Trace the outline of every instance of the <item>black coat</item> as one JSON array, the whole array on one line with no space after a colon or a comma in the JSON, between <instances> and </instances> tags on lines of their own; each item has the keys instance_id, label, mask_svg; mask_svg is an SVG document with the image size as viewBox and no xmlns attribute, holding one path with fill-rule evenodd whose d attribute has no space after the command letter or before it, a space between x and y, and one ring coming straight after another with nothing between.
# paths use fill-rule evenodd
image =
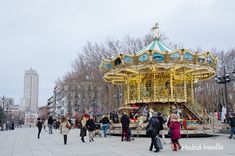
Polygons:
<instances>
[{"instance_id":1,"label":"black coat","mask_svg":"<svg viewBox=\"0 0 235 156\"><path fill-rule=\"evenodd\" d=\"M130 121L129 117L125 114L121 117L121 120L122 128L129 128Z\"/></svg>"},{"instance_id":2,"label":"black coat","mask_svg":"<svg viewBox=\"0 0 235 156\"><path fill-rule=\"evenodd\" d=\"M101 119L100 122L100 123L105 124L111 124L108 118L106 117L105 117Z\"/></svg>"},{"instance_id":3,"label":"black coat","mask_svg":"<svg viewBox=\"0 0 235 156\"><path fill-rule=\"evenodd\" d=\"M37 126L38 128L42 128L42 126L43 122L39 120L37 122Z\"/></svg>"},{"instance_id":4,"label":"black coat","mask_svg":"<svg viewBox=\"0 0 235 156\"><path fill-rule=\"evenodd\" d=\"M159 126L160 130L163 130L164 129L163 124L164 121L162 116L157 116L158 121L159 119L159 124L160 128Z\"/></svg>"},{"instance_id":5,"label":"black coat","mask_svg":"<svg viewBox=\"0 0 235 156\"><path fill-rule=\"evenodd\" d=\"M95 123L93 119L89 119L86 123L86 128L87 126L88 131L94 131L96 127Z\"/></svg>"},{"instance_id":6,"label":"black coat","mask_svg":"<svg viewBox=\"0 0 235 156\"><path fill-rule=\"evenodd\" d=\"M54 121L51 115L48 119L48 124L53 124L53 120Z\"/></svg>"},{"instance_id":7,"label":"black coat","mask_svg":"<svg viewBox=\"0 0 235 156\"><path fill-rule=\"evenodd\" d=\"M230 120L230 125L231 127L235 127L235 117L232 117Z\"/></svg>"},{"instance_id":8,"label":"black coat","mask_svg":"<svg viewBox=\"0 0 235 156\"><path fill-rule=\"evenodd\" d=\"M82 127L80 130L80 136L82 137L86 136L86 127Z\"/></svg>"},{"instance_id":9,"label":"black coat","mask_svg":"<svg viewBox=\"0 0 235 156\"><path fill-rule=\"evenodd\" d=\"M153 129L152 137L153 136L159 135L160 127L160 123L156 116L152 116L154 117L151 117L149 121L147 126L146 127L147 130L151 125Z\"/></svg>"}]
</instances>

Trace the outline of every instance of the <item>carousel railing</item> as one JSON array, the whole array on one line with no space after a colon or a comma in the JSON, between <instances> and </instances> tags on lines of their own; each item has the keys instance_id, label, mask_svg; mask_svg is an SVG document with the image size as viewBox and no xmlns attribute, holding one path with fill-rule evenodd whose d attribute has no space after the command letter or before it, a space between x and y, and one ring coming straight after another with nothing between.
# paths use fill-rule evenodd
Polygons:
<instances>
[{"instance_id":1,"label":"carousel railing","mask_svg":"<svg viewBox=\"0 0 235 156\"><path fill-rule=\"evenodd\" d=\"M207 120L204 118L205 114L205 110L196 100L189 96L187 96L187 102L185 106L188 108L186 109L189 109L194 115L195 116L203 123L207 123Z\"/></svg>"}]
</instances>

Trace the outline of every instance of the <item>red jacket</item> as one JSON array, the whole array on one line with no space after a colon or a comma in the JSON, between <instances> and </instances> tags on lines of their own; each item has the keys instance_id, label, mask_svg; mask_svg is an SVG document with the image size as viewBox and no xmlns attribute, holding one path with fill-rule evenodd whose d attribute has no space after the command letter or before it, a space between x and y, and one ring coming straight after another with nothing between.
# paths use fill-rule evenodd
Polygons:
<instances>
[{"instance_id":1,"label":"red jacket","mask_svg":"<svg viewBox=\"0 0 235 156\"><path fill-rule=\"evenodd\" d=\"M180 122L176 121L171 121L169 126L171 130L171 139L177 139L181 138L180 127Z\"/></svg>"}]
</instances>

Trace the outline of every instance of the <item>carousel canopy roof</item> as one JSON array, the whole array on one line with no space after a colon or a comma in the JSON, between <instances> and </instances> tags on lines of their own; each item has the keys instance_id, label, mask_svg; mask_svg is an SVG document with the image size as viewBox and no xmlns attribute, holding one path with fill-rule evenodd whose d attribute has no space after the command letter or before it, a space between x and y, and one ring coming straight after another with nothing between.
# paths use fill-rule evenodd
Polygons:
<instances>
[{"instance_id":1,"label":"carousel canopy roof","mask_svg":"<svg viewBox=\"0 0 235 156\"><path fill-rule=\"evenodd\" d=\"M145 51L151 51L149 50L153 51L166 52L166 51L171 52L175 51L173 50L175 49L172 49L162 43L159 39L160 38L156 38L156 36L153 41L142 49L141 50L137 52L137 54Z\"/></svg>"},{"instance_id":2,"label":"carousel canopy roof","mask_svg":"<svg viewBox=\"0 0 235 156\"><path fill-rule=\"evenodd\" d=\"M154 40L149 44L134 54L120 54L113 59L109 60L103 60L100 66L101 70L104 71L104 78L106 81L119 82L124 82L124 80L132 75L137 75L143 73L160 73L164 72L173 71L178 74L187 76L188 75L192 75L196 78L200 80L201 79L207 79L215 74L216 65L218 58L208 51L200 53L196 52L192 52L191 50L185 49L174 49L170 48L164 44L160 41L158 25L157 24L151 29L154 33ZM177 75L174 76L177 78Z\"/></svg>"}]
</instances>

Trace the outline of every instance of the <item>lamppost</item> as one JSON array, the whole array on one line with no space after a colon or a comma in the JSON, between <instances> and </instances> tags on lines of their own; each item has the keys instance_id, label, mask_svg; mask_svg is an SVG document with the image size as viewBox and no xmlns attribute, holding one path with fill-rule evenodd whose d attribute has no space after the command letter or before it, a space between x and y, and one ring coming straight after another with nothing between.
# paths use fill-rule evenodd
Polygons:
<instances>
[{"instance_id":1,"label":"lamppost","mask_svg":"<svg viewBox=\"0 0 235 156\"><path fill-rule=\"evenodd\" d=\"M121 95L119 88L120 90L119 86L116 86L116 94L113 96L116 97L117 101L118 108L119 106L120 108L120 103L122 105L121 101L120 101L122 97L122 93Z\"/></svg>"},{"instance_id":2,"label":"lamppost","mask_svg":"<svg viewBox=\"0 0 235 156\"><path fill-rule=\"evenodd\" d=\"M232 79L230 76L231 75L226 73L226 68L224 65L223 70L223 75L221 76L217 76L215 77L215 81L220 84L224 84L224 88L225 100L226 116L226 120L227 122L227 118L229 114L228 102L227 83L228 83L233 80ZM232 77L235 78L235 68L232 72ZM233 109L232 107L231 109Z\"/></svg>"},{"instance_id":3,"label":"lamppost","mask_svg":"<svg viewBox=\"0 0 235 156\"><path fill-rule=\"evenodd\" d=\"M1 130L4 131L5 121L5 97L3 95L2 100L3 112L3 116L2 123Z\"/></svg>"},{"instance_id":4,"label":"lamppost","mask_svg":"<svg viewBox=\"0 0 235 156\"><path fill-rule=\"evenodd\" d=\"M95 96L92 101L92 102L93 116L97 115L96 114L97 104L97 98Z\"/></svg>"}]
</instances>

